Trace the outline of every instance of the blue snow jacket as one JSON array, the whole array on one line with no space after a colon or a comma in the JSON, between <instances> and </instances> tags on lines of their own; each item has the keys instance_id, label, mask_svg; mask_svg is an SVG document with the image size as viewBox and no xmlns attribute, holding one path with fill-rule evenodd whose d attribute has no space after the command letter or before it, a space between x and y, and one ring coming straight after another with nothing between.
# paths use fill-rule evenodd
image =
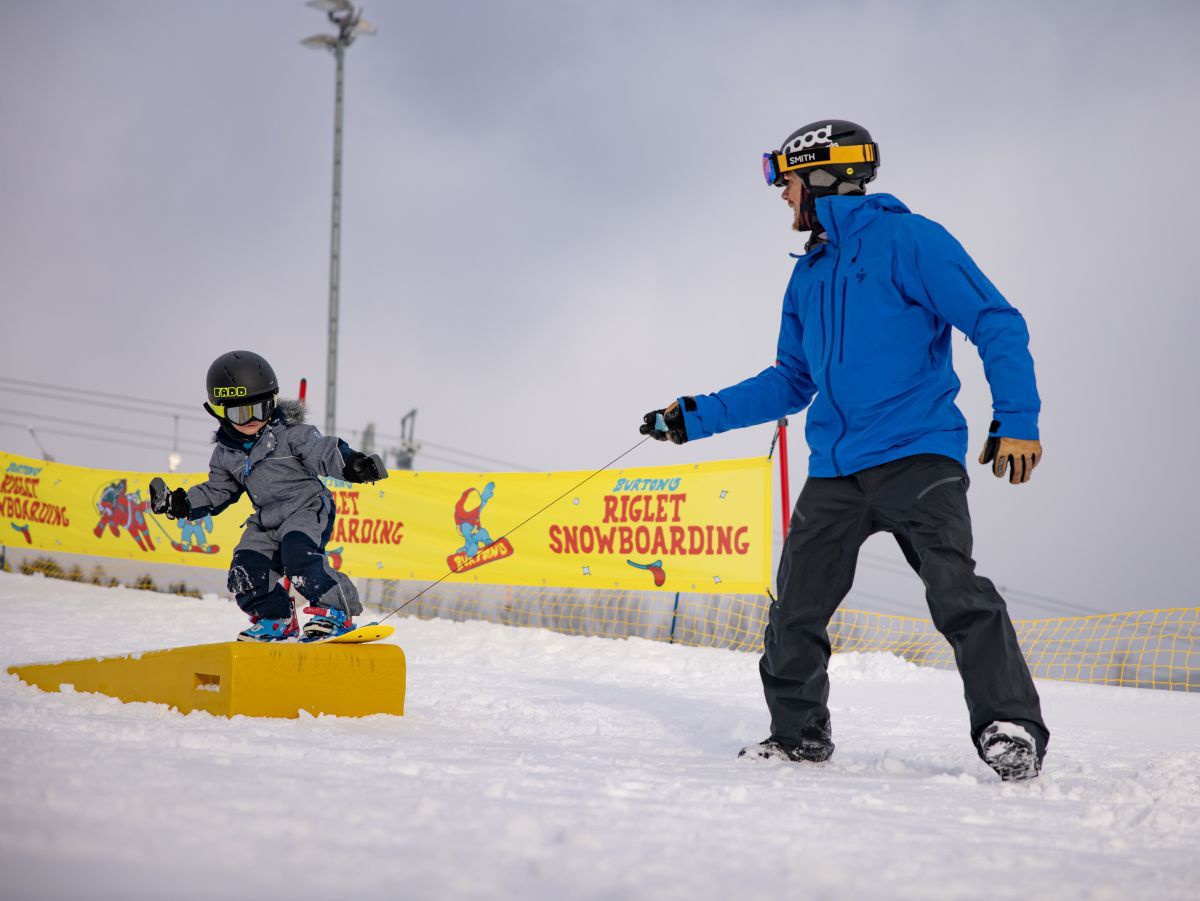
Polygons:
<instances>
[{"instance_id":1,"label":"blue snow jacket","mask_svg":"<svg viewBox=\"0 0 1200 901\"><path fill-rule=\"evenodd\" d=\"M991 284L960 245L941 225L911 212L891 194L819 197L815 207L829 239L798 258L785 295L776 365L740 383L695 399L696 409L683 412L689 440L770 421L808 408L806 436L811 452L809 474L818 478L843 476L897 459L923 453L941 454L965 464L968 429L954 401L961 385L952 368L951 327L961 330L978 348L992 393L996 435L1037 440L1040 405L1024 317Z\"/></svg>"}]
</instances>

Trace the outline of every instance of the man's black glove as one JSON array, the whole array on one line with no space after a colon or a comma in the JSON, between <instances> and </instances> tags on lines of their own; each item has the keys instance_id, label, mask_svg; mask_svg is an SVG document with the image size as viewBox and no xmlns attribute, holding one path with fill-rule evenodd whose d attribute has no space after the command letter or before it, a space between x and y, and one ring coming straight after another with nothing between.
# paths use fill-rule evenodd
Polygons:
<instances>
[{"instance_id":1,"label":"man's black glove","mask_svg":"<svg viewBox=\"0 0 1200 901\"><path fill-rule=\"evenodd\" d=\"M388 473L380 456L376 454L368 455L359 452L355 452L346 459L344 466L344 480L354 483L374 482L388 477Z\"/></svg>"},{"instance_id":2,"label":"man's black glove","mask_svg":"<svg viewBox=\"0 0 1200 901\"><path fill-rule=\"evenodd\" d=\"M682 398L684 406L682 410L679 401L674 402L665 409L655 410L645 414L639 430L641 434L650 436L660 441L669 440L677 444L687 443L688 439L683 413L685 409L690 412L696 410L696 403L692 396Z\"/></svg>"},{"instance_id":3,"label":"man's black glove","mask_svg":"<svg viewBox=\"0 0 1200 901\"><path fill-rule=\"evenodd\" d=\"M169 490L163 480L159 477L155 477L150 484L151 510L157 514L164 514L170 519L187 519L191 512L191 508L185 490L181 488Z\"/></svg>"}]
</instances>

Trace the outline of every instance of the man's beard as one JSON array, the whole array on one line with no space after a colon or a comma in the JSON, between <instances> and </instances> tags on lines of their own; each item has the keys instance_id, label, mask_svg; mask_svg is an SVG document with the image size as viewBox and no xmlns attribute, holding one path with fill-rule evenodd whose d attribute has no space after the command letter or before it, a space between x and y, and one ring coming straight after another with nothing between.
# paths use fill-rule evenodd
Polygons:
<instances>
[{"instance_id":1,"label":"man's beard","mask_svg":"<svg viewBox=\"0 0 1200 901\"><path fill-rule=\"evenodd\" d=\"M811 194L806 191L800 195L800 201L796 206L796 215L792 219L792 232L818 232L821 228L821 223L817 221L817 209Z\"/></svg>"},{"instance_id":2,"label":"man's beard","mask_svg":"<svg viewBox=\"0 0 1200 901\"><path fill-rule=\"evenodd\" d=\"M806 232L817 230L820 228L816 213L814 196L801 185L801 198L794 211L793 231Z\"/></svg>"}]
</instances>

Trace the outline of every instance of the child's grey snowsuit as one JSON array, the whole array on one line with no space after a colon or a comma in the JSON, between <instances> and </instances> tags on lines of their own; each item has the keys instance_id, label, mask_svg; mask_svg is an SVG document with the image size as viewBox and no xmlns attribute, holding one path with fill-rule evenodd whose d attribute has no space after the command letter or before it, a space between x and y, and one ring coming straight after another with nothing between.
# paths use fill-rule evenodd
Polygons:
<instances>
[{"instance_id":1,"label":"child's grey snowsuit","mask_svg":"<svg viewBox=\"0 0 1200 901\"><path fill-rule=\"evenodd\" d=\"M217 431L208 480L187 490L192 519L219 513L247 492L255 511L244 523L244 533L234 553L227 583L242 610L252 616L275 619L291 617L291 601L278 580L286 574L302 596L315 606L335 608L356 616L363 610L352 581L329 566L324 550L333 530L336 504L319 475L344 478L344 462L353 451L340 438L323 436L315 426L304 424L304 407L295 401L281 401L272 420L254 437L242 440L221 429Z\"/></svg>"}]
</instances>

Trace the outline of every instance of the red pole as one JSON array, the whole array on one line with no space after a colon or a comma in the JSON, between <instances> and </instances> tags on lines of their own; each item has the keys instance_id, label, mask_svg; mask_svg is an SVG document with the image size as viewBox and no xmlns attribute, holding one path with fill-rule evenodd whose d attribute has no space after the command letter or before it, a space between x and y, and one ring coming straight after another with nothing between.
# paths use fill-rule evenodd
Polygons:
<instances>
[{"instance_id":1,"label":"red pole","mask_svg":"<svg viewBox=\"0 0 1200 901\"><path fill-rule=\"evenodd\" d=\"M791 512L789 488L789 470L787 444L787 420L784 418L779 421L778 427L779 431L779 450L780 472L781 496L782 506L781 510L783 539L786 541Z\"/></svg>"},{"instance_id":2,"label":"red pole","mask_svg":"<svg viewBox=\"0 0 1200 901\"><path fill-rule=\"evenodd\" d=\"M780 467L782 534L783 540L786 540L790 521L791 510L789 486L789 465L787 445L787 416L778 419L778 440ZM778 359L775 365L779 365Z\"/></svg>"}]
</instances>

